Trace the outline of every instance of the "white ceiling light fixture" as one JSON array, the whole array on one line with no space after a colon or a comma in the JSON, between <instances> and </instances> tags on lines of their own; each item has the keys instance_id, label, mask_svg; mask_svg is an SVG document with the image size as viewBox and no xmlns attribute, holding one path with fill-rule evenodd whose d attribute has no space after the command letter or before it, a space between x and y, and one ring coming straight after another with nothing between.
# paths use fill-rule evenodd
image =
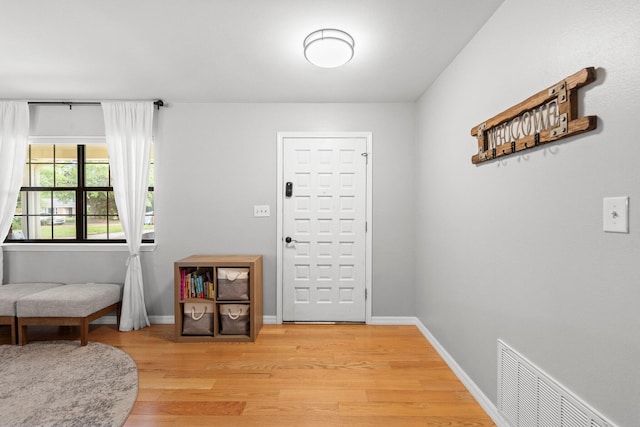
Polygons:
<instances>
[{"instance_id":1,"label":"white ceiling light fixture","mask_svg":"<svg viewBox=\"0 0 640 427\"><path fill-rule=\"evenodd\" d=\"M347 63L353 58L354 52L354 39L346 32L336 29L320 29L309 34L304 40L303 44L305 57L310 63L323 68L335 68L343 65Z\"/></svg>"}]
</instances>

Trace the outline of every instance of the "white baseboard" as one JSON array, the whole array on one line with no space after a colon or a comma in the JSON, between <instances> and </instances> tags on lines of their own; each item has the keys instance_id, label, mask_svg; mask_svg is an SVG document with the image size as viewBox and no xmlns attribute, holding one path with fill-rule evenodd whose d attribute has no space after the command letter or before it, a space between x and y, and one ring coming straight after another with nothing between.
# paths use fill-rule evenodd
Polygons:
<instances>
[{"instance_id":1,"label":"white baseboard","mask_svg":"<svg viewBox=\"0 0 640 427\"><path fill-rule=\"evenodd\" d=\"M175 324L175 317L172 315L152 315L148 316L151 324ZM110 315L108 316L104 316L92 322L92 324L116 324L117 319L115 315ZM274 316L265 315L263 318L263 324L277 324L277 319L275 315Z\"/></svg>"},{"instance_id":2,"label":"white baseboard","mask_svg":"<svg viewBox=\"0 0 640 427\"><path fill-rule=\"evenodd\" d=\"M263 318L263 324L278 324L277 320L277 316L273 315L264 315Z\"/></svg>"},{"instance_id":3,"label":"white baseboard","mask_svg":"<svg viewBox=\"0 0 640 427\"><path fill-rule=\"evenodd\" d=\"M110 315L108 316L104 316L91 322L91 324L116 324L117 322L117 317L114 315Z\"/></svg>"},{"instance_id":4,"label":"white baseboard","mask_svg":"<svg viewBox=\"0 0 640 427\"><path fill-rule=\"evenodd\" d=\"M373 317L370 324L375 325L416 325L416 317L385 317L381 316L379 317ZM175 319L173 315L152 315L148 317L151 324L175 324ZM110 315L108 316L104 316L91 323L93 324L116 324L116 315ZM273 315L263 315L263 324L277 324L277 316Z\"/></svg>"},{"instance_id":5,"label":"white baseboard","mask_svg":"<svg viewBox=\"0 0 640 427\"><path fill-rule=\"evenodd\" d=\"M175 323L175 319L173 315L161 316L155 315L149 316L149 318L150 324L173 324Z\"/></svg>"},{"instance_id":6,"label":"white baseboard","mask_svg":"<svg viewBox=\"0 0 640 427\"><path fill-rule=\"evenodd\" d=\"M153 315L148 317L151 324L174 324L174 316L155 316ZM90 323L93 324L117 324L117 317L114 315L107 315L109 316L104 316Z\"/></svg>"},{"instance_id":7,"label":"white baseboard","mask_svg":"<svg viewBox=\"0 0 640 427\"><path fill-rule=\"evenodd\" d=\"M371 319L370 325L416 325L417 320L415 317L389 316L373 316Z\"/></svg>"},{"instance_id":8,"label":"white baseboard","mask_svg":"<svg viewBox=\"0 0 640 427\"><path fill-rule=\"evenodd\" d=\"M415 318L415 324L423 335L449 367L465 386L480 405L494 421L498 427L510 427L508 423L501 417L496 407L457 363L454 359L423 324L419 319Z\"/></svg>"}]
</instances>

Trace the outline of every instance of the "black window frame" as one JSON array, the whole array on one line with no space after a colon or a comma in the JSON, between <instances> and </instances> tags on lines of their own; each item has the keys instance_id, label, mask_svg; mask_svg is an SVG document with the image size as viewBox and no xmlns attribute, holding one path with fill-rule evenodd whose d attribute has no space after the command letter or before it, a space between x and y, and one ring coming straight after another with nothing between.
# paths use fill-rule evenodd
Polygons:
<instances>
[{"instance_id":1,"label":"black window frame","mask_svg":"<svg viewBox=\"0 0 640 427\"><path fill-rule=\"evenodd\" d=\"M13 239L10 231L3 243L46 244L119 244L126 243L126 239L103 239L87 238L88 226L87 221L92 215L87 214L86 198L88 192L107 192L107 214L103 215L109 222L109 217L114 215L109 214L109 206L111 199L108 195L113 192L113 186L87 186L85 181L86 171L86 148L88 144L68 142L52 143L54 154L54 169L55 167L55 153L56 145L75 145L77 152L77 186L61 187L55 185L56 174L54 173L54 186L21 186L20 193L28 194L30 192L51 192L53 197L53 193L65 191L75 193L75 215L68 215L75 217L76 229L76 239L54 239L55 215L53 211L49 213L51 218L50 224L45 224L51 226L51 238L43 239L29 239L24 236L20 239ZM32 147L38 144L30 143L28 149L28 157L25 163L25 168L30 168L32 156ZM21 216L43 217L42 213L31 213L27 211ZM144 239L144 233L141 243L155 243L155 237ZM148 193L154 193L155 187L151 184L148 188ZM108 173L108 183L111 184L111 171L109 164ZM31 175L28 169L29 182L31 179ZM117 217L117 208L115 207Z\"/></svg>"}]
</instances>

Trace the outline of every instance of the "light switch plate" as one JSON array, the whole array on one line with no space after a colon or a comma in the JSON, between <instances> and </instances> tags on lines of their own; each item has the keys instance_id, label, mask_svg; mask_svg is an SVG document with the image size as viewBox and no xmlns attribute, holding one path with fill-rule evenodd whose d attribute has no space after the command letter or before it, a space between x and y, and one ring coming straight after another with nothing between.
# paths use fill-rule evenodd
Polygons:
<instances>
[{"instance_id":1,"label":"light switch plate","mask_svg":"<svg viewBox=\"0 0 640 427\"><path fill-rule=\"evenodd\" d=\"M627 233L629 232L628 219L629 215L628 211L629 201L629 197L607 197L603 199L603 231L608 232Z\"/></svg>"},{"instance_id":2,"label":"light switch plate","mask_svg":"<svg viewBox=\"0 0 640 427\"><path fill-rule=\"evenodd\" d=\"M270 215L270 206L268 205L254 205L254 217L269 217Z\"/></svg>"}]
</instances>

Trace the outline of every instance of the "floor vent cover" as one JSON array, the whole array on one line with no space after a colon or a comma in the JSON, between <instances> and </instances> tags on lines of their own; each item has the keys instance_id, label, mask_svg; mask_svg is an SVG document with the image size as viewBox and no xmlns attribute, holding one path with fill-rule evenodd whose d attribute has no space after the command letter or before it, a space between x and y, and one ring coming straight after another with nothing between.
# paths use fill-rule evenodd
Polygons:
<instances>
[{"instance_id":1,"label":"floor vent cover","mask_svg":"<svg viewBox=\"0 0 640 427\"><path fill-rule=\"evenodd\" d=\"M615 427L615 425L598 414L584 402L580 400L522 356L509 347L502 341L498 339L498 410L507 422L514 427Z\"/></svg>"}]
</instances>

